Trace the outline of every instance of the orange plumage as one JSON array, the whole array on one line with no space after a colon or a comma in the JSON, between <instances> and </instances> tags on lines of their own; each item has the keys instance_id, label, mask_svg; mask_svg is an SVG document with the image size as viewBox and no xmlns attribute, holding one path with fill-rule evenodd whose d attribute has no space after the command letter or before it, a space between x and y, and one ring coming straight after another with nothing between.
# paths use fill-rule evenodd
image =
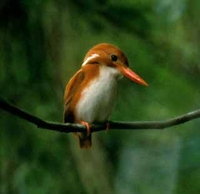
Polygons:
<instances>
[{"instance_id":1,"label":"orange plumage","mask_svg":"<svg viewBox=\"0 0 200 194\"><path fill-rule=\"evenodd\" d=\"M102 43L95 46L89 50L84 59L81 69L71 78L66 87L64 97L64 122L75 123L81 123L106 122L109 118L114 105L115 100L117 93L117 81L125 75L128 78L142 85L148 86L146 82L131 70L128 67L128 61L124 53L118 48L112 45L106 43ZM91 138L91 134L89 130L89 125L87 125L88 133L77 133L79 140L79 144L81 148L90 148L92 144Z\"/></svg>"}]
</instances>

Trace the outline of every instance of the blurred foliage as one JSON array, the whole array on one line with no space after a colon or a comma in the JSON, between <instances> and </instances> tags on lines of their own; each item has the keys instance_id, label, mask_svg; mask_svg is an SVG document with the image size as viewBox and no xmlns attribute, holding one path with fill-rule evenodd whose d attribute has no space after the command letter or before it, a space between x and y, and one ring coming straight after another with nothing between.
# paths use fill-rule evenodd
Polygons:
<instances>
[{"instance_id":1,"label":"blurred foliage","mask_svg":"<svg viewBox=\"0 0 200 194\"><path fill-rule=\"evenodd\" d=\"M163 120L199 108L200 91L199 93L200 73L199 57L200 49L199 30L200 2L196 0L191 1L181 0L150 0L146 1L134 0L126 0L119 2L111 0L90 0L86 1L78 0L47 0L43 1L27 0L1 0L0 5L0 87L1 97L42 118L48 120L61 122L63 110L63 94L65 85L72 75L79 69L84 55L90 47L100 42L108 42L119 46L127 55L129 59L130 66L150 84L147 89L123 79L119 86L119 95L115 110L113 111L112 120ZM106 134L102 132L94 134L93 147L90 151L79 150L77 141L72 135L42 130L26 122L0 111L1 140L0 145L1 172L0 193L54 193L136 193L161 194L187 193L200 194L200 152L200 133L199 129L200 121L198 120L163 131L112 131Z\"/></svg>"}]
</instances>

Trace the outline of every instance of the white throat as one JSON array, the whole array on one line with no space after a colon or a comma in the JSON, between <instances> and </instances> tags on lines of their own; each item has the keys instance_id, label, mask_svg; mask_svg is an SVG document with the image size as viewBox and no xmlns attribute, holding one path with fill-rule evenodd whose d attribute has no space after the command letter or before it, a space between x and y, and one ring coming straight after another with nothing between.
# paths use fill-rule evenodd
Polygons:
<instances>
[{"instance_id":1,"label":"white throat","mask_svg":"<svg viewBox=\"0 0 200 194\"><path fill-rule=\"evenodd\" d=\"M90 123L95 122L103 122L109 119L112 109L113 109L117 94L117 83L118 77L122 74L118 70L111 67L105 66L100 66L100 72L99 77L90 82L89 86L82 92L82 98L81 100L78 104L76 108L77 118L78 120L82 120Z\"/></svg>"}]
</instances>

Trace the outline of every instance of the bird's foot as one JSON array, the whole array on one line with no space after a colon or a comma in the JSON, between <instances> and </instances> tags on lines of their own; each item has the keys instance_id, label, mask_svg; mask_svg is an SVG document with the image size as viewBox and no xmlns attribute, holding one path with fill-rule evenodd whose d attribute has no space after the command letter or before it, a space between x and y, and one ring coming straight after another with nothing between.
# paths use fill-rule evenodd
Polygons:
<instances>
[{"instance_id":1,"label":"bird's foot","mask_svg":"<svg viewBox=\"0 0 200 194\"><path fill-rule=\"evenodd\" d=\"M91 134L90 125L88 122L82 121L80 122L81 124L86 126L87 134L89 136Z\"/></svg>"},{"instance_id":2,"label":"bird's foot","mask_svg":"<svg viewBox=\"0 0 200 194\"><path fill-rule=\"evenodd\" d=\"M107 121L106 124L106 132L108 132L109 131L110 125L109 121Z\"/></svg>"}]
</instances>

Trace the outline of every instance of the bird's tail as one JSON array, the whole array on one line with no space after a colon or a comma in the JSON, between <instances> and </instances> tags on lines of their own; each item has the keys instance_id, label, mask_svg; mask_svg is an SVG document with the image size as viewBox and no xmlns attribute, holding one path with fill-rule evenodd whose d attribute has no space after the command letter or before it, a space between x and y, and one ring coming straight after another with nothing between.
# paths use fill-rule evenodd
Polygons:
<instances>
[{"instance_id":1,"label":"bird's tail","mask_svg":"<svg viewBox=\"0 0 200 194\"><path fill-rule=\"evenodd\" d=\"M92 137L90 132L89 136L87 133L77 133L79 140L79 145L81 149L87 149L91 148L92 144Z\"/></svg>"}]
</instances>

